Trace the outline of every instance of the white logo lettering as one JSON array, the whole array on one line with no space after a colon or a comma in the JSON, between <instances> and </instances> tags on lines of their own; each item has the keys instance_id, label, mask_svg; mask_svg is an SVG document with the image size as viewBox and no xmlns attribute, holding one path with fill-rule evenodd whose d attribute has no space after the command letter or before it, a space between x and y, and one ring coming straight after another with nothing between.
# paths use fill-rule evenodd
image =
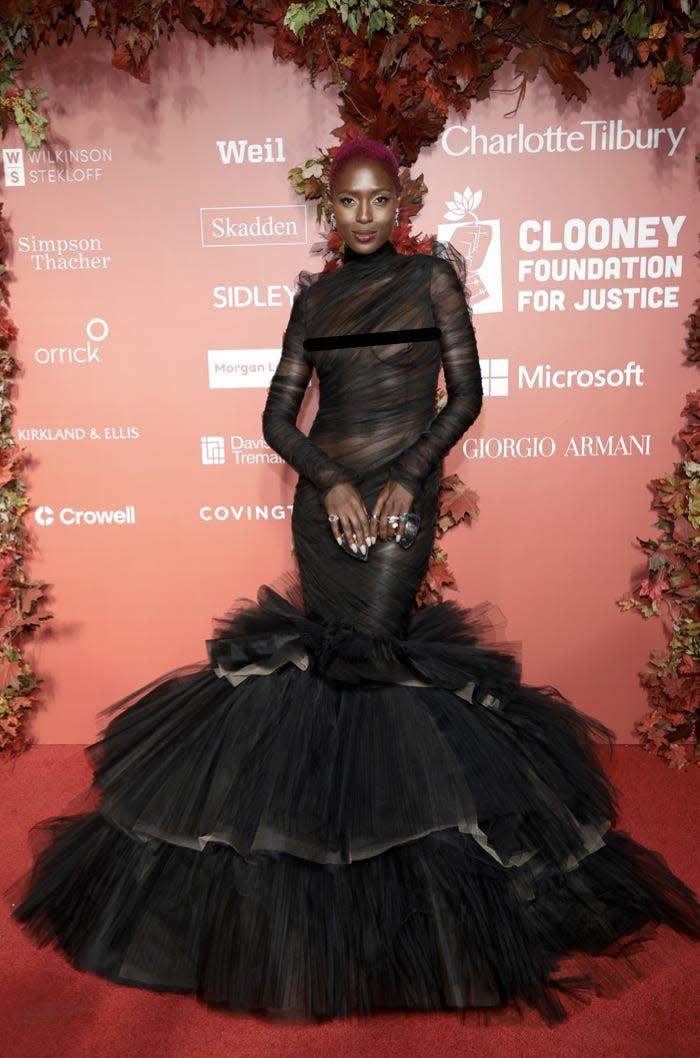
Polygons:
<instances>
[{"instance_id":1,"label":"white logo lettering","mask_svg":"<svg viewBox=\"0 0 700 1058\"><path fill-rule=\"evenodd\" d=\"M39 149L26 151L29 164L40 168L29 168L29 183L34 184L60 184L96 182L100 180L103 174L102 165L89 165L84 163L103 163L112 161L112 152L110 148L94 147L85 148Z\"/></svg>"},{"instance_id":2,"label":"white logo lettering","mask_svg":"<svg viewBox=\"0 0 700 1058\"><path fill-rule=\"evenodd\" d=\"M68 507L61 508L58 515L59 523L65 526L91 525L132 525L136 524L135 505L129 505L123 508L104 510L85 510ZM35 520L39 526L50 526L55 520L55 515L52 507L42 506L35 510Z\"/></svg>"},{"instance_id":3,"label":"white logo lettering","mask_svg":"<svg viewBox=\"0 0 700 1058\"><path fill-rule=\"evenodd\" d=\"M558 454L568 457L582 458L589 457L618 457L649 456L651 452L651 435L586 435L572 436L560 445L553 436L535 437L526 436L516 437L488 437L484 438L470 437L463 442L462 449L464 457L469 460L482 459L520 459L551 458Z\"/></svg>"},{"instance_id":4,"label":"white logo lettering","mask_svg":"<svg viewBox=\"0 0 700 1058\"><path fill-rule=\"evenodd\" d=\"M225 166L234 163L240 165L246 162L253 164L276 164L285 162L283 137L267 137L262 144L258 143L250 143L244 139L216 141L216 145L221 161Z\"/></svg>"},{"instance_id":5,"label":"white logo lettering","mask_svg":"<svg viewBox=\"0 0 700 1058\"><path fill-rule=\"evenodd\" d=\"M208 350L208 361L209 388L268 388L278 364L281 353L280 349L242 349L238 350Z\"/></svg>"},{"instance_id":6,"label":"white logo lettering","mask_svg":"<svg viewBox=\"0 0 700 1058\"><path fill-rule=\"evenodd\" d=\"M480 364L484 396L499 397L508 395L508 371L509 363L508 359L481 359Z\"/></svg>"},{"instance_id":7,"label":"white logo lettering","mask_svg":"<svg viewBox=\"0 0 700 1058\"><path fill-rule=\"evenodd\" d=\"M17 432L18 440L22 442L44 442L98 440L140 440L140 427L131 425L110 426L100 427L91 426L88 428L80 426L62 427L51 426L47 427L20 427Z\"/></svg>"},{"instance_id":8,"label":"white logo lettering","mask_svg":"<svg viewBox=\"0 0 700 1058\"><path fill-rule=\"evenodd\" d=\"M463 454L468 459L485 458L489 459L510 458L551 458L557 451L556 441L550 435L542 438L535 437L503 438L467 438L463 444Z\"/></svg>"},{"instance_id":9,"label":"white logo lettering","mask_svg":"<svg viewBox=\"0 0 700 1058\"><path fill-rule=\"evenodd\" d=\"M85 345L74 347L40 347L35 350L34 359L39 365L87 364L100 363L100 344L109 336L109 326L104 319L96 317L89 320L86 326L86 334L87 340Z\"/></svg>"},{"instance_id":10,"label":"white logo lettering","mask_svg":"<svg viewBox=\"0 0 700 1058\"><path fill-rule=\"evenodd\" d=\"M201 245L206 248L295 245L307 244L308 239L306 206L302 204L285 204L268 206L229 206L200 208Z\"/></svg>"},{"instance_id":11,"label":"white logo lettering","mask_svg":"<svg viewBox=\"0 0 700 1058\"><path fill-rule=\"evenodd\" d=\"M483 192L466 187L463 192L455 192L453 200L448 201L444 218L451 223L438 225L437 237L440 241L452 243L465 258L468 268L467 290L471 308L476 313L501 312L503 307L500 231L500 220L480 221L475 213L482 201Z\"/></svg>"},{"instance_id":12,"label":"white logo lettering","mask_svg":"<svg viewBox=\"0 0 700 1058\"><path fill-rule=\"evenodd\" d=\"M571 456L578 457L613 457L620 456L629 457L636 454L647 456L651 455L651 435L610 435L606 437L581 435L577 437L571 437L564 453L565 457Z\"/></svg>"},{"instance_id":13,"label":"white logo lettering","mask_svg":"<svg viewBox=\"0 0 700 1058\"><path fill-rule=\"evenodd\" d=\"M223 464L225 460L225 444L223 436L202 436L200 440L201 448L202 465L216 465Z\"/></svg>"},{"instance_id":14,"label":"white logo lettering","mask_svg":"<svg viewBox=\"0 0 700 1058\"><path fill-rule=\"evenodd\" d=\"M660 228L666 232L665 245L672 249L678 245L678 237L686 218L685 214L675 217L667 216L596 218L586 221L580 218L571 218L565 221L562 230L554 238L552 221L524 220L520 226L520 250L530 253L540 251L550 252L565 249L576 253L585 247L595 250L609 249L658 248L661 244Z\"/></svg>"},{"instance_id":15,"label":"white logo lettering","mask_svg":"<svg viewBox=\"0 0 700 1058\"><path fill-rule=\"evenodd\" d=\"M531 367L527 365L517 365L517 381L518 389L543 389L560 390L578 388L582 389L595 388L627 388L644 386L644 368L635 361L628 361L624 367L604 368L566 368L558 369L549 364L538 364ZM484 397L504 397L509 395L509 359L480 359L480 364Z\"/></svg>"},{"instance_id":16,"label":"white logo lettering","mask_svg":"<svg viewBox=\"0 0 700 1058\"><path fill-rule=\"evenodd\" d=\"M290 516L293 509L293 505L250 505L220 505L216 506L206 505L202 506L199 511L199 517L202 521L209 522L215 521L222 522L232 520L237 522L244 521L274 520L278 521L283 520Z\"/></svg>"},{"instance_id":17,"label":"white logo lettering","mask_svg":"<svg viewBox=\"0 0 700 1058\"><path fill-rule=\"evenodd\" d=\"M24 153L22 149L12 148L4 148L2 152L3 156L4 179L5 183L8 188L25 186Z\"/></svg>"},{"instance_id":18,"label":"white logo lettering","mask_svg":"<svg viewBox=\"0 0 700 1058\"><path fill-rule=\"evenodd\" d=\"M40 271L67 271L108 269L112 258L103 253L102 239L95 237L84 237L68 239L45 239L32 235L18 236L17 245L19 252L27 254L35 270Z\"/></svg>"},{"instance_id":19,"label":"white logo lettering","mask_svg":"<svg viewBox=\"0 0 700 1058\"><path fill-rule=\"evenodd\" d=\"M214 308L275 308L291 306L294 298L294 288L283 284L272 284L265 287L255 285L251 287L242 285L232 286L215 286L212 291Z\"/></svg>"},{"instance_id":20,"label":"white logo lettering","mask_svg":"<svg viewBox=\"0 0 700 1058\"><path fill-rule=\"evenodd\" d=\"M585 150L593 152L600 151L652 150L665 151L668 157L674 156L686 131L686 126L676 130L666 127L628 128L621 119L580 121L578 130L566 130L561 125L536 131L527 131L523 122L518 125L517 130L506 133L480 133L476 124L447 126L442 135L441 144L446 154L452 157L474 156L578 152Z\"/></svg>"},{"instance_id":21,"label":"white logo lettering","mask_svg":"<svg viewBox=\"0 0 700 1058\"><path fill-rule=\"evenodd\" d=\"M641 365L633 361L629 361L624 369L554 369L548 364L540 364L531 369L521 364L518 369L518 388L556 389L618 387L642 387L644 370Z\"/></svg>"},{"instance_id":22,"label":"white logo lettering","mask_svg":"<svg viewBox=\"0 0 700 1058\"><path fill-rule=\"evenodd\" d=\"M575 288L571 295L561 288L518 289L517 308L520 313L531 309L537 312L565 311L569 296L574 310L658 309L679 307L679 285L644 285L639 281L677 279L683 275L683 254L663 252L678 249L680 234L687 218L683 215L620 217L569 218L562 223L549 220L527 219L520 224L519 241L521 252L545 255L569 252L572 256L542 256L522 258L518 261L518 279L521 284L579 283L594 281L631 281L636 285ZM587 256L586 251L602 252L605 256Z\"/></svg>"},{"instance_id":23,"label":"white logo lettering","mask_svg":"<svg viewBox=\"0 0 700 1058\"><path fill-rule=\"evenodd\" d=\"M43 526L50 526L54 520L54 513L52 508L48 506L39 506L35 512L35 519L38 525Z\"/></svg>"}]
</instances>

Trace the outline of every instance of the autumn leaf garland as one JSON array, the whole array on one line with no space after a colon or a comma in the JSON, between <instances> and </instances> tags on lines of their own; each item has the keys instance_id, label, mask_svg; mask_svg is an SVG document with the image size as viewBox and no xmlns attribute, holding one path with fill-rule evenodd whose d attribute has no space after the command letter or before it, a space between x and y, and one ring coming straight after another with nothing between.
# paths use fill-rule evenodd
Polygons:
<instances>
[{"instance_id":1,"label":"autumn leaf garland","mask_svg":"<svg viewBox=\"0 0 700 1058\"><path fill-rule=\"evenodd\" d=\"M662 617L670 628L665 649L653 652L640 679L649 696L650 708L647 715L635 726L645 746L676 767L683 767L693 760L700 763L700 389L688 394L683 412L685 422L677 435L682 457L671 473L651 482L652 506L659 513L657 538L638 541L648 563L647 575L619 604L623 611L635 611L645 618ZM687 323L686 359L691 363L700 364L700 302L698 298Z\"/></svg>"},{"instance_id":2,"label":"autumn leaf garland","mask_svg":"<svg viewBox=\"0 0 700 1058\"><path fill-rule=\"evenodd\" d=\"M85 0L81 3L49 0L12 0L4 6L0 32L0 126L17 120L23 134L45 139L33 91L20 85L23 56L31 49L70 41L76 33L100 35L113 45L112 65L147 83L150 79L149 59L159 43L180 27L213 43L239 47L261 30L272 38L274 55L307 70L312 80L322 79L339 87L342 118L341 136L359 122L370 135L390 144L405 164L413 163L421 147L437 140L451 108L463 116L474 102L489 95L497 69L509 58L520 76L519 95L544 71L568 99L585 100L589 91L581 76L606 58L618 76L630 76L635 69L644 69L664 118L680 107L700 61L700 6L687 0L635 0L556 3L541 0L454 0L439 4L389 0L236 0L177 0L150 4L139 0Z\"/></svg>"},{"instance_id":3,"label":"autumn leaf garland","mask_svg":"<svg viewBox=\"0 0 700 1058\"><path fill-rule=\"evenodd\" d=\"M26 491L22 478L23 454L17 447L13 438L12 386L17 364L9 348L17 337L17 330L9 315L9 294L6 271L2 260L6 246L8 228L0 208L0 750L18 752L29 742L26 726L27 716L36 699L38 678L24 658L23 649L27 635L42 621L47 620L50 615L40 609L44 596L44 585L27 579L24 569L24 558L28 548L28 538L23 519L28 507Z\"/></svg>"}]
</instances>

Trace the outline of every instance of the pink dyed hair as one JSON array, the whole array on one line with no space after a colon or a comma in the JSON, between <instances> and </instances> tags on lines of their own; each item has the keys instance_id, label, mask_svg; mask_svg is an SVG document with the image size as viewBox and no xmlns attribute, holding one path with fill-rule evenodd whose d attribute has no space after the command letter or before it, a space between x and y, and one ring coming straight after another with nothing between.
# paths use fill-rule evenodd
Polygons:
<instances>
[{"instance_id":1,"label":"pink dyed hair","mask_svg":"<svg viewBox=\"0 0 700 1058\"><path fill-rule=\"evenodd\" d=\"M392 181L397 192L400 191L399 168L397 160L392 151L379 141L368 139L358 139L345 142L339 149L334 157L329 170L329 186L331 195L340 172L348 163L358 160L373 161L377 162L384 167Z\"/></svg>"}]
</instances>

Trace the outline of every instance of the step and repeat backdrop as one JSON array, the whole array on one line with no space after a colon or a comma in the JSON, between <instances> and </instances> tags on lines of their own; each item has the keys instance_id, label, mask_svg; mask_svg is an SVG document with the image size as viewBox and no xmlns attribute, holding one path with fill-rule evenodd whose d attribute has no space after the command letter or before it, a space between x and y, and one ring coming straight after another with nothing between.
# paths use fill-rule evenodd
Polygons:
<instances>
[{"instance_id":1,"label":"step and repeat backdrop","mask_svg":"<svg viewBox=\"0 0 700 1058\"><path fill-rule=\"evenodd\" d=\"M320 269L314 209L293 194L287 170L334 141L337 112L331 93L313 89L299 70L275 62L266 43L233 52L182 36L159 48L150 87L111 69L109 47L89 40L39 55L28 76L50 91L51 146L25 151L15 134L3 143L4 199L14 234L12 311L20 328L17 439L30 452L32 574L48 582L54 618L35 641L32 658L45 680L36 734L44 742L87 742L99 728L98 711L165 670L203 658L212 618L292 569L290 514L295 476L264 443L259 420L301 268ZM464 606L491 599L508 619L504 637L519 642L526 680L554 686L630 742L632 726L646 706L636 675L661 637L661 626L618 613L615 603L643 567L635 541L654 532L646 482L672 467L684 393L698 383L681 358L685 324L697 286L697 205L692 128L697 128L698 93L668 122L661 121L645 84L618 83L607 69L586 77L594 93L587 106L564 105L548 83L533 84L513 117L512 71L505 70L492 98L450 122L441 139L418 159L430 192L414 227L453 243L467 258L486 397L482 416L445 463L480 495L481 515L472 527L457 528L444 538ZM308 426L315 406L312 386L301 421Z\"/></svg>"}]
</instances>

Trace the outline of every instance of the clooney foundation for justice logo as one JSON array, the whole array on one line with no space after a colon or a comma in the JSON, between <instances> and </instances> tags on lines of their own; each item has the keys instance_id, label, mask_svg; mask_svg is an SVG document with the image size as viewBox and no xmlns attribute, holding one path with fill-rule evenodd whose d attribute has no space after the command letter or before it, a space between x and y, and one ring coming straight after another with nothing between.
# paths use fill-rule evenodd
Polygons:
<instances>
[{"instance_id":1,"label":"clooney foundation for justice logo","mask_svg":"<svg viewBox=\"0 0 700 1058\"><path fill-rule=\"evenodd\" d=\"M451 243L466 259L468 271L466 287L470 297L470 303L474 313L502 312L503 307L500 229L500 220L480 220L476 213L481 203L483 194L481 190L472 191L468 186L463 192L455 192L453 200L445 202L448 208L444 216L449 223L438 225L437 234L439 241Z\"/></svg>"}]
</instances>

